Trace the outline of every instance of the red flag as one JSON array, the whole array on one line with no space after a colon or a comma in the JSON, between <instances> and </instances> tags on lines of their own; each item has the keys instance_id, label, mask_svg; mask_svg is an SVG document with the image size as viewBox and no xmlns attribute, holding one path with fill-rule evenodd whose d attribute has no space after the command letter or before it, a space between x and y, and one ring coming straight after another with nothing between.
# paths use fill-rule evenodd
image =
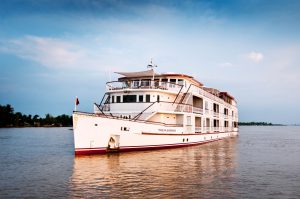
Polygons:
<instances>
[{"instance_id":1,"label":"red flag","mask_svg":"<svg viewBox=\"0 0 300 199\"><path fill-rule=\"evenodd\" d=\"M76 107L79 103L79 100L77 96L76 99L76 103L75 101Z\"/></svg>"}]
</instances>

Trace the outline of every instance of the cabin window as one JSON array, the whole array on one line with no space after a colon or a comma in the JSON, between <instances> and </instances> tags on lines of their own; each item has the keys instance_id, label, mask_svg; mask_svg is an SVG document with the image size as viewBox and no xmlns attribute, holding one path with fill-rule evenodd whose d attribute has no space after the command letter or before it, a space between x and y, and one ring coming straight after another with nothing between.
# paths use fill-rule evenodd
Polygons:
<instances>
[{"instance_id":1,"label":"cabin window","mask_svg":"<svg viewBox=\"0 0 300 199\"><path fill-rule=\"evenodd\" d=\"M117 103L119 103L121 102L121 96L117 96L116 100L117 98L116 102L117 100Z\"/></svg>"},{"instance_id":2,"label":"cabin window","mask_svg":"<svg viewBox=\"0 0 300 199\"><path fill-rule=\"evenodd\" d=\"M170 85L168 85L172 88L174 88L176 83L176 79L170 79Z\"/></svg>"},{"instance_id":3,"label":"cabin window","mask_svg":"<svg viewBox=\"0 0 300 199\"><path fill-rule=\"evenodd\" d=\"M124 95L123 98L123 103L132 103L137 101L137 96L135 95Z\"/></svg>"},{"instance_id":4,"label":"cabin window","mask_svg":"<svg viewBox=\"0 0 300 199\"><path fill-rule=\"evenodd\" d=\"M205 109L208 110L209 110L209 106L207 101L205 101Z\"/></svg>"},{"instance_id":5,"label":"cabin window","mask_svg":"<svg viewBox=\"0 0 300 199\"><path fill-rule=\"evenodd\" d=\"M224 127L228 127L228 121L224 121Z\"/></svg>"},{"instance_id":6,"label":"cabin window","mask_svg":"<svg viewBox=\"0 0 300 199\"><path fill-rule=\"evenodd\" d=\"M154 86L157 87L159 86L159 79L155 79L154 82Z\"/></svg>"},{"instance_id":7,"label":"cabin window","mask_svg":"<svg viewBox=\"0 0 300 199\"><path fill-rule=\"evenodd\" d=\"M178 79L178 85L184 85L184 80L182 79Z\"/></svg>"},{"instance_id":8,"label":"cabin window","mask_svg":"<svg viewBox=\"0 0 300 199\"><path fill-rule=\"evenodd\" d=\"M141 86L150 86L150 79L143 79L141 82Z\"/></svg>"},{"instance_id":9,"label":"cabin window","mask_svg":"<svg viewBox=\"0 0 300 199\"><path fill-rule=\"evenodd\" d=\"M139 87L139 80L135 80L134 82L133 80L133 85L135 88Z\"/></svg>"},{"instance_id":10,"label":"cabin window","mask_svg":"<svg viewBox=\"0 0 300 199\"><path fill-rule=\"evenodd\" d=\"M191 125L191 116L187 116L187 125Z\"/></svg>"},{"instance_id":11,"label":"cabin window","mask_svg":"<svg viewBox=\"0 0 300 199\"><path fill-rule=\"evenodd\" d=\"M146 102L150 102L150 95L148 93L146 96Z\"/></svg>"},{"instance_id":12,"label":"cabin window","mask_svg":"<svg viewBox=\"0 0 300 199\"><path fill-rule=\"evenodd\" d=\"M115 96L112 96L112 101L110 102L115 103Z\"/></svg>"},{"instance_id":13,"label":"cabin window","mask_svg":"<svg viewBox=\"0 0 300 199\"><path fill-rule=\"evenodd\" d=\"M143 102L143 98L144 96L143 95L139 95L139 102Z\"/></svg>"},{"instance_id":14,"label":"cabin window","mask_svg":"<svg viewBox=\"0 0 300 199\"><path fill-rule=\"evenodd\" d=\"M224 114L227 115L228 115L228 109L226 108L224 108Z\"/></svg>"},{"instance_id":15,"label":"cabin window","mask_svg":"<svg viewBox=\"0 0 300 199\"><path fill-rule=\"evenodd\" d=\"M168 79L163 79L160 81L164 82L168 82Z\"/></svg>"},{"instance_id":16,"label":"cabin window","mask_svg":"<svg viewBox=\"0 0 300 199\"><path fill-rule=\"evenodd\" d=\"M157 95L157 102L160 102L160 95Z\"/></svg>"}]
</instances>

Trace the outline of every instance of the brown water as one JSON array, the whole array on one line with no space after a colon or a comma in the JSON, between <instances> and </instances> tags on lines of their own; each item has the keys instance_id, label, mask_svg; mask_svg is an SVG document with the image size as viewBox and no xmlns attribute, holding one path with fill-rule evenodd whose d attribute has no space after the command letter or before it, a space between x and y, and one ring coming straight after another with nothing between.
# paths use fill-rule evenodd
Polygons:
<instances>
[{"instance_id":1,"label":"brown water","mask_svg":"<svg viewBox=\"0 0 300 199\"><path fill-rule=\"evenodd\" d=\"M12 129L0 129L0 198L66 198L90 198L185 198L300 198L300 127L240 127L240 137L227 139L209 144L192 147L164 150L78 157L73 156L73 137L72 132L66 128L34 128Z\"/></svg>"}]
</instances>

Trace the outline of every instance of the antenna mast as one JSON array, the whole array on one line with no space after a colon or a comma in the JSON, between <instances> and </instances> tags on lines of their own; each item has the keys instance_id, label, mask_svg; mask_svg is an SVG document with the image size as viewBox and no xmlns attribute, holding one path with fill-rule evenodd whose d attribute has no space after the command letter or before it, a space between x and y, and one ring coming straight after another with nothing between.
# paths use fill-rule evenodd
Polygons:
<instances>
[{"instance_id":1,"label":"antenna mast","mask_svg":"<svg viewBox=\"0 0 300 199\"><path fill-rule=\"evenodd\" d=\"M151 68L153 71L153 75L152 80L154 84L154 77L155 73L153 68L157 67L157 65L153 64L153 58L151 58L150 62L151 63L147 65L147 68Z\"/></svg>"}]
</instances>

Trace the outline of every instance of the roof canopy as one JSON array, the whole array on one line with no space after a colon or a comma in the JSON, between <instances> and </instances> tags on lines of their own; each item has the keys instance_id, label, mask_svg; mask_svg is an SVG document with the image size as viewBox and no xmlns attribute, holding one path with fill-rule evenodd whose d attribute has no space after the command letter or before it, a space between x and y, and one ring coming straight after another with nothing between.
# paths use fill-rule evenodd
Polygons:
<instances>
[{"instance_id":1,"label":"roof canopy","mask_svg":"<svg viewBox=\"0 0 300 199\"><path fill-rule=\"evenodd\" d=\"M152 78L154 71L153 69L149 69L151 70L136 72L114 72L121 75L122 75L126 77L148 77L148 76L150 77L151 76ZM161 75L156 73L154 74L155 76L159 75Z\"/></svg>"}]
</instances>

